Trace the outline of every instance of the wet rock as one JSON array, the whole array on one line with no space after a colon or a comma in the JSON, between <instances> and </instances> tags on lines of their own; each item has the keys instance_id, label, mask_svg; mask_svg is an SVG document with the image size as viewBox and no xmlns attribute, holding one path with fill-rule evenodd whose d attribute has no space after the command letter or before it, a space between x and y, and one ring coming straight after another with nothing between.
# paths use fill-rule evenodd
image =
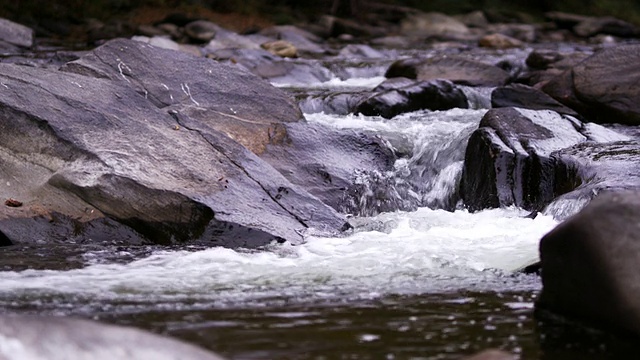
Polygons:
<instances>
[{"instance_id":1,"label":"wet rock","mask_svg":"<svg viewBox=\"0 0 640 360\"><path fill-rule=\"evenodd\" d=\"M153 359L175 360L179 359L222 360L222 357L193 345L171 338L150 333L135 328L103 324L93 321L61 317L18 315L0 315L0 357L7 360L30 359L61 359L74 360L87 359L104 360L122 356L132 360Z\"/></svg>"},{"instance_id":2,"label":"wet rock","mask_svg":"<svg viewBox=\"0 0 640 360\"><path fill-rule=\"evenodd\" d=\"M588 138L579 132L581 124L575 119L546 110L537 111L513 108L490 109L481 121L478 129L471 135L466 151L461 186L461 194L465 204L470 210L474 211L486 208L515 205L530 210L540 210L555 198L563 187L557 184L555 177L555 161L551 156L553 152L584 141Z\"/></svg>"},{"instance_id":3,"label":"wet rock","mask_svg":"<svg viewBox=\"0 0 640 360\"><path fill-rule=\"evenodd\" d=\"M498 33L488 35L484 36L480 39L478 43L481 47L485 47L499 49L505 49L517 47L520 47L524 44L520 40L513 38L509 36Z\"/></svg>"},{"instance_id":4,"label":"wet rock","mask_svg":"<svg viewBox=\"0 0 640 360\"><path fill-rule=\"evenodd\" d=\"M512 84L494 89L491 95L491 104L493 108L508 107L516 107L537 110L552 110L558 113L575 117L580 119L580 115L572 109L565 106L540 90L534 88L523 84Z\"/></svg>"},{"instance_id":5,"label":"wet rock","mask_svg":"<svg viewBox=\"0 0 640 360\"><path fill-rule=\"evenodd\" d=\"M435 37L439 39L466 39L470 36L470 31L464 23L454 18L441 13L433 12L428 13L420 13L410 15L401 22L401 34L411 37L420 38L424 38Z\"/></svg>"},{"instance_id":6,"label":"wet rock","mask_svg":"<svg viewBox=\"0 0 640 360\"><path fill-rule=\"evenodd\" d=\"M640 169L638 165L640 158L640 145L634 140L625 135L611 132L603 132L592 124L585 131L593 141L578 144L554 153L553 158L556 164L556 177L563 179L563 194L553 201L547 208L545 212L559 219L563 219L577 212L595 196L604 191L619 190L640 189Z\"/></svg>"},{"instance_id":7,"label":"wet rock","mask_svg":"<svg viewBox=\"0 0 640 360\"><path fill-rule=\"evenodd\" d=\"M198 20L189 23L184 26L184 33L192 40L197 42L204 43L212 40L215 36L219 28L217 24L204 20Z\"/></svg>"},{"instance_id":8,"label":"wet rock","mask_svg":"<svg viewBox=\"0 0 640 360\"><path fill-rule=\"evenodd\" d=\"M507 353L507 352L495 349L488 349L490 350L485 350L476 354L471 356L465 357L461 360L514 360L517 358L513 354Z\"/></svg>"},{"instance_id":9,"label":"wet rock","mask_svg":"<svg viewBox=\"0 0 640 360\"><path fill-rule=\"evenodd\" d=\"M498 86L503 85L509 80L509 73L495 66L476 61L447 56L440 56L426 59L410 58L396 61L389 68L385 74L386 78L399 77L403 77L420 80L446 79L458 84L473 86Z\"/></svg>"},{"instance_id":10,"label":"wet rock","mask_svg":"<svg viewBox=\"0 0 640 360\"><path fill-rule=\"evenodd\" d=\"M349 130L343 130L333 129L320 124L308 123L291 123L286 125L289 141L281 145L268 146L267 151L260 156L273 166L293 183L307 190L327 204L340 211L354 210L349 208L351 189L357 186L358 173L371 172L382 172L391 170L396 159L395 155L388 145L379 137Z\"/></svg>"},{"instance_id":11,"label":"wet rock","mask_svg":"<svg viewBox=\"0 0 640 360\"><path fill-rule=\"evenodd\" d=\"M9 236L14 225L21 229L20 219L49 218L55 223L55 213L92 227L92 222L108 219L137 235L135 241L162 243L192 241L229 246L260 246L275 239L301 241L300 231L310 227L327 230L343 228L344 219L307 192L291 183L258 156L268 145L285 142L287 138L285 123L299 121L301 115L295 103L284 93L249 73L208 60L154 47L130 40L118 39L109 42L82 58L66 65L63 72L4 64L0 68L3 95L0 105L3 182L12 184L2 188L2 198L15 197L24 202L24 207L0 209L0 231ZM10 239L13 243L30 242L45 235L15 231ZM65 241L49 227L46 237ZM39 102L24 102L25 93Z\"/></svg>"},{"instance_id":12,"label":"wet rock","mask_svg":"<svg viewBox=\"0 0 640 360\"><path fill-rule=\"evenodd\" d=\"M409 85L395 82L394 83L401 86L390 86L386 84L381 87L382 91L376 92L365 100L358 104L355 111L369 116L381 116L388 119L400 114L423 109L436 110L445 110L455 108L468 108L468 104L467 99L463 91L458 88L452 83L446 80L431 80L425 81L415 82Z\"/></svg>"},{"instance_id":13,"label":"wet rock","mask_svg":"<svg viewBox=\"0 0 640 360\"><path fill-rule=\"evenodd\" d=\"M150 38L145 36L135 36L131 38L133 40L145 43L160 48L172 50L176 51L180 51L181 47L178 43L165 36L155 36Z\"/></svg>"},{"instance_id":14,"label":"wet rock","mask_svg":"<svg viewBox=\"0 0 640 360\"><path fill-rule=\"evenodd\" d=\"M640 68L636 60L640 54L640 45L621 45L603 49L581 62L559 76L551 80L543 86L542 90L564 104L574 109L591 121L599 123L617 123L633 125L640 125L640 105L637 100L640 96L640 89L637 85L640 80Z\"/></svg>"},{"instance_id":15,"label":"wet rock","mask_svg":"<svg viewBox=\"0 0 640 360\"><path fill-rule=\"evenodd\" d=\"M7 47L16 46L19 48L29 48L33 46L34 36L34 32L32 29L25 26L0 17L0 50Z\"/></svg>"},{"instance_id":16,"label":"wet rock","mask_svg":"<svg viewBox=\"0 0 640 360\"><path fill-rule=\"evenodd\" d=\"M272 39L263 36L259 37L254 37L244 36L230 30L219 27L216 30L216 36L202 49L206 53L211 53L223 49L260 49L260 44L272 40Z\"/></svg>"},{"instance_id":17,"label":"wet rock","mask_svg":"<svg viewBox=\"0 0 640 360\"><path fill-rule=\"evenodd\" d=\"M370 46L362 44L348 44L340 50L338 56L345 58L369 59L373 59L382 58L384 55L379 51L375 49Z\"/></svg>"},{"instance_id":18,"label":"wet rock","mask_svg":"<svg viewBox=\"0 0 640 360\"><path fill-rule=\"evenodd\" d=\"M543 288L536 306L537 313L544 316L547 312L620 334L630 335L636 339L640 334L640 289L637 285L640 281L637 265L640 261L640 224L637 220L640 216L640 192L636 191L608 191L598 196L577 214L562 223L543 238L540 243Z\"/></svg>"},{"instance_id":19,"label":"wet rock","mask_svg":"<svg viewBox=\"0 0 640 360\"><path fill-rule=\"evenodd\" d=\"M291 43L287 41L281 40L275 40L277 41L266 42L261 45L262 48L277 56L282 57L294 58L298 56L298 52L296 47Z\"/></svg>"}]
</instances>

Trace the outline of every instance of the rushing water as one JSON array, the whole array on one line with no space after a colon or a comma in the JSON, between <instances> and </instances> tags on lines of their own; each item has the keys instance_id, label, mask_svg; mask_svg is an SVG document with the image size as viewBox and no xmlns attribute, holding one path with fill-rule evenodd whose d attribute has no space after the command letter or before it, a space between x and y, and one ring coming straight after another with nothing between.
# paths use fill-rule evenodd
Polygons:
<instances>
[{"instance_id":1,"label":"rushing water","mask_svg":"<svg viewBox=\"0 0 640 360\"><path fill-rule=\"evenodd\" d=\"M353 217L354 232L338 238L308 237L303 245L275 244L259 250L246 251L221 248L84 248L80 246L49 248L0 248L0 257L13 259L1 266L0 305L2 311L81 316L140 327L186 339L235 359L452 359L490 347L504 348L525 359L598 358L606 349L601 344L568 353L564 344L545 350L549 332L540 332L531 312L541 284L537 276L520 274L514 271L537 260L539 238L556 225L554 218L542 214L532 219L523 210L514 208L487 210L472 214L464 210L456 196L466 141L486 110L453 110L442 112L423 111L402 115L391 120L353 115L306 114L307 121L340 130L347 129L372 133L383 138L401 156L392 170L382 174L360 174L358 180L366 190L353 206L362 210ZM364 84L358 81L325 83L317 86L375 86L380 79L368 79ZM379 193L398 210L384 212Z\"/></svg>"}]
</instances>

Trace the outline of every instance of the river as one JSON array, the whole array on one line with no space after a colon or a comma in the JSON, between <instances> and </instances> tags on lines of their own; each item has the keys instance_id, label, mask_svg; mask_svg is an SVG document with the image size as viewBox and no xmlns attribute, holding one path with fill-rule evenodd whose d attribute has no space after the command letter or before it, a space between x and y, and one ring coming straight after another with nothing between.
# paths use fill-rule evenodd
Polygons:
<instances>
[{"instance_id":1,"label":"river","mask_svg":"<svg viewBox=\"0 0 640 360\"><path fill-rule=\"evenodd\" d=\"M538 276L518 273L517 269L538 259L538 240L558 223L550 215L540 214L533 218L521 208L503 208L470 213L454 201L467 139L487 110L478 108L435 112L422 111L401 115L391 120L357 115L342 115L308 112L305 120L342 131L365 131L384 138L388 145L412 155L399 159L393 170L383 174L363 174L361 181L364 187L382 186L375 179L385 178L387 196L397 198L401 210L376 214L374 198L359 198L360 213L350 215L355 229L344 236L331 238L308 235L303 245L275 244L259 250L233 250L224 248L176 247L104 248L78 245L34 246L0 248L0 256L9 260L0 269L0 307L1 311L78 316L148 329L202 345L232 359L453 359L491 347L505 349L525 359L594 359L609 353L606 342L581 335L576 346L564 340L553 341L555 332L533 318L534 303L542 285ZM373 76L360 82L334 82L323 86L373 86L381 80Z\"/></svg>"}]
</instances>

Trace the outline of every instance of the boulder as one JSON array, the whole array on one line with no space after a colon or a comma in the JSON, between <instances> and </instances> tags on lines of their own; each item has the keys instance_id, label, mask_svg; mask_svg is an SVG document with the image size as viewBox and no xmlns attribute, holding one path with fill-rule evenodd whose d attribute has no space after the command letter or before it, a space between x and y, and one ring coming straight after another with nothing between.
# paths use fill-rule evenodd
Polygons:
<instances>
[{"instance_id":1,"label":"boulder","mask_svg":"<svg viewBox=\"0 0 640 360\"><path fill-rule=\"evenodd\" d=\"M640 104L637 100L640 96L640 89L637 85L640 80L640 66L636 60L640 54L640 45L623 45L604 48L571 68L561 75L551 80L543 86L542 90L557 100L581 113L588 120L599 123L617 123L633 125L640 125Z\"/></svg>"},{"instance_id":2,"label":"boulder","mask_svg":"<svg viewBox=\"0 0 640 360\"><path fill-rule=\"evenodd\" d=\"M580 119L580 115L575 111L565 106L540 90L534 88L523 84L511 84L506 86L495 88L491 94L491 104L493 108L508 107L516 107L537 110L552 110L558 113L575 117Z\"/></svg>"},{"instance_id":3,"label":"boulder","mask_svg":"<svg viewBox=\"0 0 640 360\"><path fill-rule=\"evenodd\" d=\"M91 359L96 360L108 360L116 358L136 360L150 359L167 360L223 360L220 356L196 346L178 340L129 327L102 324L94 321L50 316L0 315L0 358L10 360L30 359L71 360Z\"/></svg>"},{"instance_id":4,"label":"boulder","mask_svg":"<svg viewBox=\"0 0 640 360\"><path fill-rule=\"evenodd\" d=\"M526 57L525 64L529 67L524 73L519 75L518 81L538 88L542 87L543 85L561 75L568 70L591 55L592 52L575 51L571 52L562 52L551 50L534 50Z\"/></svg>"},{"instance_id":5,"label":"boulder","mask_svg":"<svg viewBox=\"0 0 640 360\"><path fill-rule=\"evenodd\" d=\"M0 50L6 46L16 46L20 48L29 48L33 46L34 32L32 29L25 26L0 17ZM2 46L4 42L5 46Z\"/></svg>"},{"instance_id":6,"label":"boulder","mask_svg":"<svg viewBox=\"0 0 640 360\"><path fill-rule=\"evenodd\" d=\"M426 59L410 58L394 61L385 74L386 78L399 77L403 77L420 80L424 80L445 79L457 84L473 86L500 86L505 84L509 79L509 73L496 66L491 65L476 61L450 56L438 56Z\"/></svg>"},{"instance_id":7,"label":"boulder","mask_svg":"<svg viewBox=\"0 0 640 360\"><path fill-rule=\"evenodd\" d=\"M0 137L3 185L0 196L19 200L25 205L18 208L3 207L0 211L0 230L13 244L43 241L69 241L52 226L30 226L45 220L55 223L57 217L73 220L82 241L94 241L82 230L104 220L128 230L137 242L169 243L187 241L200 241L207 244L230 246L261 246L275 239L299 242L301 230L311 227L323 230L338 230L345 225L344 218L309 193L291 183L257 155L269 145L285 142L287 138L285 123L299 121L301 115L296 105L286 94L251 74L213 61L118 38L57 71L1 64Z\"/></svg>"},{"instance_id":8,"label":"boulder","mask_svg":"<svg viewBox=\"0 0 640 360\"><path fill-rule=\"evenodd\" d=\"M320 124L308 123L291 123L286 125L290 141L282 145L269 146L262 157L293 183L306 189L325 203L342 212L354 213L360 210L351 206L359 200L351 198L355 193L354 189L357 185L358 174L369 172L384 172L392 170L396 160L395 154L382 138L377 136L351 130L343 130L333 129Z\"/></svg>"},{"instance_id":9,"label":"boulder","mask_svg":"<svg viewBox=\"0 0 640 360\"><path fill-rule=\"evenodd\" d=\"M446 80L432 80L428 81L421 81L415 82L409 85L403 85L393 88L389 88L383 85L382 91L376 92L372 95L357 105L355 112L370 116L381 116L388 119L400 114L423 109L436 110L446 110L454 108L468 108L468 103L465 94L451 82Z\"/></svg>"},{"instance_id":10,"label":"boulder","mask_svg":"<svg viewBox=\"0 0 640 360\"><path fill-rule=\"evenodd\" d=\"M640 272L638 268L640 256L640 191L608 191L599 195L577 214L562 223L541 239L540 246L543 288L536 304L537 314L544 315L550 313L600 328L636 338L640 337Z\"/></svg>"},{"instance_id":11,"label":"boulder","mask_svg":"<svg viewBox=\"0 0 640 360\"><path fill-rule=\"evenodd\" d=\"M585 127L575 118L548 110L529 110L518 108L498 108L489 110L480 122L479 127L470 137L466 151L461 186L461 194L465 204L470 210L474 211L486 208L515 205L530 210L540 210L563 192L570 191L563 178L556 178L556 160L551 156L554 152L588 140L588 136L582 133ZM599 127L601 133L608 133L606 129Z\"/></svg>"}]
</instances>

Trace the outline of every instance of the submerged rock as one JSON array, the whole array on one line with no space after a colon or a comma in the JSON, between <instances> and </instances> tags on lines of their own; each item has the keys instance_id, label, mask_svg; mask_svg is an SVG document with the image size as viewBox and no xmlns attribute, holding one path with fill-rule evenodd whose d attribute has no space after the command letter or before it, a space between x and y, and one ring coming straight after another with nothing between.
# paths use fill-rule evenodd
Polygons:
<instances>
[{"instance_id":1,"label":"submerged rock","mask_svg":"<svg viewBox=\"0 0 640 360\"><path fill-rule=\"evenodd\" d=\"M118 358L136 360L150 359L167 360L224 360L220 356L193 345L175 339L146 332L135 328L102 324L94 321L46 316L10 315L0 315L0 358L8 360L41 359L79 360L83 359L104 360Z\"/></svg>"},{"instance_id":2,"label":"submerged rock","mask_svg":"<svg viewBox=\"0 0 640 360\"><path fill-rule=\"evenodd\" d=\"M281 91L250 74L212 61L154 47L134 41L120 39L111 41L84 57L65 66L63 72L1 64L0 136L2 172L2 196L16 198L24 203L24 207L0 209L0 230L14 243L41 241L67 241L67 233L57 232L55 226L37 226L31 234L24 230L43 217L55 223L57 215L78 222L81 241L93 241L83 229L105 220L119 229L127 229L135 242L166 243L195 240L210 244L230 246L259 246L276 239L300 242L303 229L312 227L327 231L340 230L345 224L344 218L309 193L290 182L258 156L270 144L279 144L288 139L284 123L297 121L302 117L294 101Z\"/></svg>"},{"instance_id":3,"label":"submerged rock","mask_svg":"<svg viewBox=\"0 0 640 360\"><path fill-rule=\"evenodd\" d=\"M543 288L536 306L539 314L550 312L565 317L636 338L640 336L640 273L638 269L640 258L640 192L636 191L609 191L600 195L581 211L544 236L540 243Z\"/></svg>"}]
</instances>

